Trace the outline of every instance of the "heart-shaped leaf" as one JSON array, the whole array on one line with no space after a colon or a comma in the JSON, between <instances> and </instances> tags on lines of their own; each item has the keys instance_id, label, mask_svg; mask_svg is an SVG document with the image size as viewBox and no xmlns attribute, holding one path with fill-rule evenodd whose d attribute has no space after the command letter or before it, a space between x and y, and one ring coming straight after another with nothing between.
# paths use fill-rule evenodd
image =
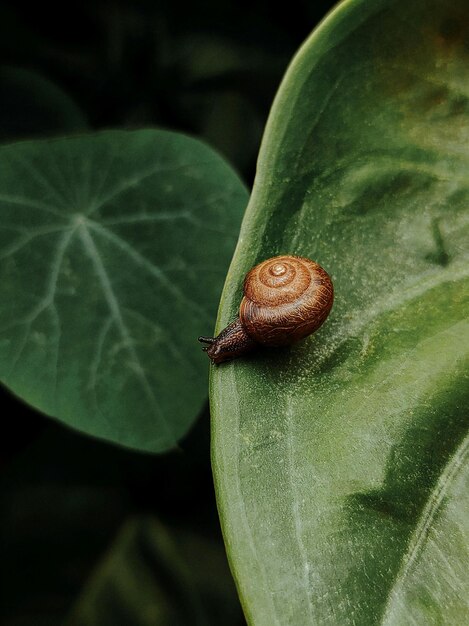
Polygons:
<instances>
[{"instance_id":1,"label":"heart-shaped leaf","mask_svg":"<svg viewBox=\"0 0 469 626\"><path fill-rule=\"evenodd\" d=\"M159 451L173 446L193 422L205 399L206 358L196 344L197 335L210 330L221 285L236 238L248 193L235 173L217 154L196 140L166 131L149 130L132 132L109 132L78 138L21 143L0 147L0 347L0 379L15 393L40 410L90 434L142 450Z\"/></svg>"},{"instance_id":2,"label":"heart-shaped leaf","mask_svg":"<svg viewBox=\"0 0 469 626\"><path fill-rule=\"evenodd\" d=\"M265 351L212 370L213 460L220 512L231 563L250 622L256 626L319 624L463 624L469 616L467 419L469 331L468 325L469 5L466 0L350 0L339 5L303 46L288 72L274 104L260 154L257 178L221 303L218 331L237 315L243 277L250 266L273 255L289 253L307 256L321 263L334 279L336 300L329 320L316 335L288 349Z\"/></svg>"}]
</instances>

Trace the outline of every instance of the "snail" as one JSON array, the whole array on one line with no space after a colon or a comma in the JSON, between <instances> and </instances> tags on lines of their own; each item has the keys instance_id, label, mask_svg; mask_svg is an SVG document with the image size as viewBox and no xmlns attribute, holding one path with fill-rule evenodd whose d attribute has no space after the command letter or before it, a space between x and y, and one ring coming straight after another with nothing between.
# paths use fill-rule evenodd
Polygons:
<instances>
[{"instance_id":1,"label":"snail","mask_svg":"<svg viewBox=\"0 0 469 626\"><path fill-rule=\"evenodd\" d=\"M218 364L238 357L260 346L285 346L302 339L317 330L327 318L333 303L333 287L330 277L320 265L305 257L282 255L265 260L250 270L244 279L244 294L240 306L238 318L230 324L216 337L199 337L199 341L206 344L203 348L213 363Z\"/></svg>"}]
</instances>

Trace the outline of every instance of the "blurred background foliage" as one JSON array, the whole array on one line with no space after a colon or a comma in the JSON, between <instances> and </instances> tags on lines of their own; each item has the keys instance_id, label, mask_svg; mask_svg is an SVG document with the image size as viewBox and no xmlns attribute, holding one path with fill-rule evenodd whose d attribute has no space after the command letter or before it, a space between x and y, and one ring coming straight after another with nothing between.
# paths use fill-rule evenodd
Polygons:
<instances>
[{"instance_id":1,"label":"blurred background foliage","mask_svg":"<svg viewBox=\"0 0 469 626\"><path fill-rule=\"evenodd\" d=\"M144 455L112 446L72 432L26 407L0 388L4 428L0 442L0 622L4 626L92 626L241 625L245 623L226 561L216 510L210 467L208 407L177 451L159 456ZM94 2L74 1L55 6L18 0L0 4L0 140L4 142L110 128L160 127L196 135L223 153L251 186L254 176L256 157L269 108L286 67L300 44L334 3L329 1L299 1L287 6L264 1L187 3L152 0Z\"/></svg>"}]
</instances>

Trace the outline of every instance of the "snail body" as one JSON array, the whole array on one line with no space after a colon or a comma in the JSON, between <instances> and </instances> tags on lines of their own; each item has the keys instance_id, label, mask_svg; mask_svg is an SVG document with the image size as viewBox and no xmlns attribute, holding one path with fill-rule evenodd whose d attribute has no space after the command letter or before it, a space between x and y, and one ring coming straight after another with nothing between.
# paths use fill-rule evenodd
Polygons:
<instances>
[{"instance_id":1,"label":"snail body","mask_svg":"<svg viewBox=\"0 0 469 626\"><path fill-rule=\"evenodd\" d=\"M329 315L333 302L333 288L331 279L325 270L318 264L305 257L282 255L264 261L250 270L244 279L244 295L240 304L239 317L222 331L216 338L206 337L199 337L199 341L207 344L204 349L211 360L216 364L238 357L260 346L272 347L289 345L304 338L318 329Z\"/></svg>"}]
</instances>

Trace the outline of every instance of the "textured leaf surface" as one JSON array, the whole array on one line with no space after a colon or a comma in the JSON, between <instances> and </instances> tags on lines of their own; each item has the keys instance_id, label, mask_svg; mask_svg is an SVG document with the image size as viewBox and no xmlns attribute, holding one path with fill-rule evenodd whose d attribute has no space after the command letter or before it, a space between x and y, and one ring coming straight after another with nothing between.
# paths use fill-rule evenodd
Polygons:
<instances>
[{"instance_id":1,"label":"textured leaf surface","mask_svg":"<svg viewBox=\"0 0 469 626\"><path fill-rule=\"evenodd\" d=\"M469 620L467 373L469 345L468 311L469 101L469 3L465 1L349 1L340 5L303 46L289 70L275 102L265 134L255 186L222 299L217 330L236 316L244 274L253 264L276 254L295 253L313 258L327 268L335 283L336 301L330 318L316 335L289 349L266 352L212 369L213 463L220 511L229 555L248 618L257 626L319 624L463 624Z\"/></svg>"},{"instance_id":2,"label":"textured leaf surface","mask_svg":"<svg viewBox=\"0 0 469 626\"><path fill-rule=\"evenodd\" d=\"M168 132L147 130L132 132L111 132L80 138L14 144L0 148L0 347L0 379L16 394L42 411L88 433L143 450L158 451L174 446L195 418L205 398L206 358L197 346L196 335L210 330L224 274L235 242L247 194L238 177L220 157L198 141Z\"/></svg>"}]
</instances>

